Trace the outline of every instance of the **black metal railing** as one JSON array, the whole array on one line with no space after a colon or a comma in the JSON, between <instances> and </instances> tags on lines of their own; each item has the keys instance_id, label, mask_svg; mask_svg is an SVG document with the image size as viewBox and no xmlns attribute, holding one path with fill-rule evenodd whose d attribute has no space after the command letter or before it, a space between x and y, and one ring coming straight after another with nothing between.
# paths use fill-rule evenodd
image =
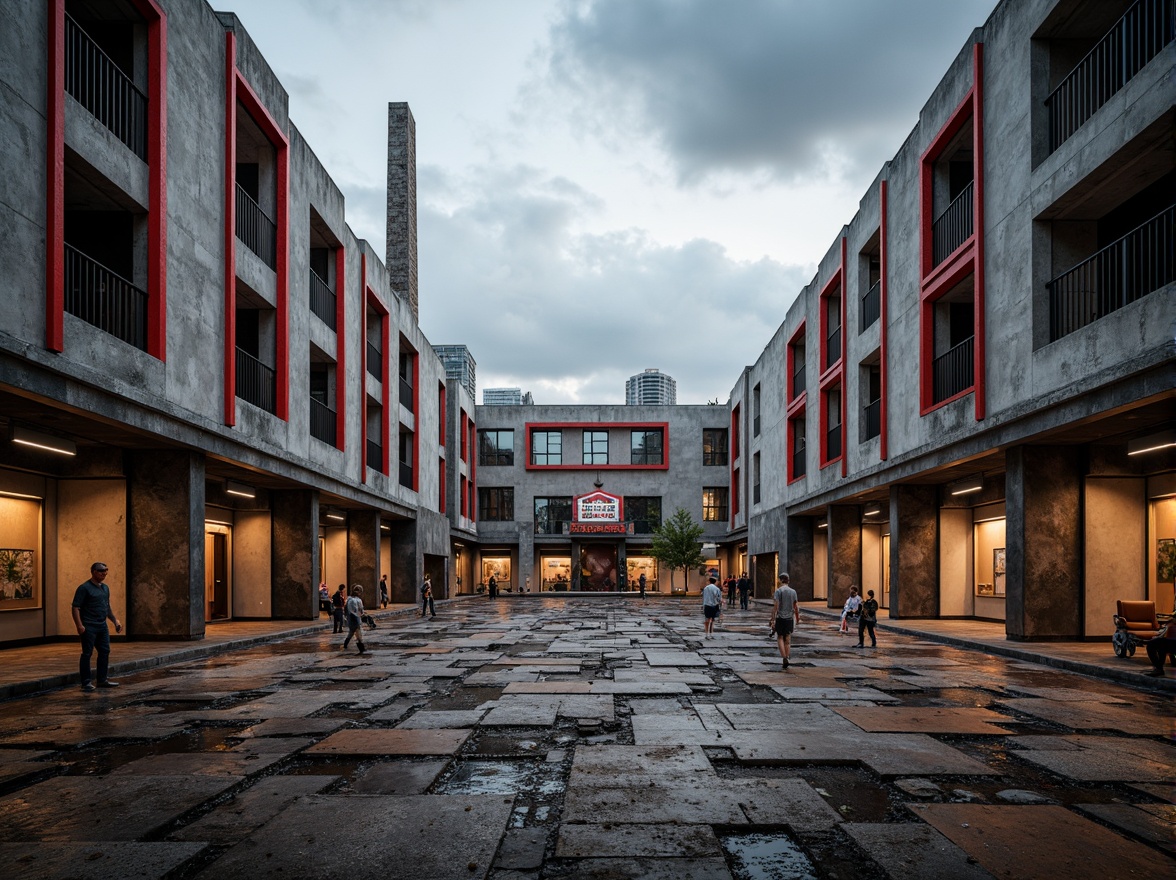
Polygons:
<instances>
[{"instance_id":1,"label":"black metal railing","mask_svg":"<svg viewBox=\"0 0 1176 880\"><path fill-rule=\"evenodd\" d=\"M64 263L65 311L142 350L146 350L147 306L147 293L66 243L64 250Z\"/></svg>"},{"instance_id":2,"label":"black metal railing","mask_svg":"<svg viewBox=\"0 0 1176 880\"><path fill-rule=\"evenodd\" d=\"M1050 340L1054 341L1104 317L1152 292L1176 281L1176 237L1176 205L1174 205L1047 283L1050 306Z\"/></svg>"},{"instance_id":3,"label":"black metal railing","mask_svg":"<svg viewBox=\"0 0 1176 880\"><path fill-rule=\"evenodd\" d=\"M312 312L317 316L332 330L336 330L336 295L327 283L312 270L309 270L309 301Z\"/></svg>"},{"instance_id":4,"label":"black metal railing","mask_svg":"<svg viewBox=\"0 0 1176 880\"><path fill-rule=\"evenodd\" d=\"M1100 108L1129 81L1176 36L1176 4L1171 0L1137 0L1062 81L1045 101L1049 123L1049 141L1051 153L1069 138Z\"/></svg>"},{"instance_id":5,"label":"black metal railing","mask_svg":"<svg viewBox=\"0 0 1176 880\"><path fill-rule=\"evenodd\" d=\"M932 224L932 254L933 266L937 266L950 256L972 233L974 224L973 203L974 181L970 181L964 188Z\"/></svg>"},{"instance_id":6,"label":"black metal railing","mask_svg":"<svg viewBox=\"0 0 1176 880\"><path fill-rule=\"evenodd\" d=\"M400 376L398 387L400 404L406 409L411 412L415 412L413 386L406 380Z\"/></svg>"},{"instance_id":7,"label":"black metal railing","mask_svg":"<svg viewBox=\"0 0 1176 880\"><path fill-rule=\"evenodd\" d=\"M276 224L238 182L236 193L236 236L268 266L276 271Z\"/></svg>"},{"instance_id":8,"label":"black metal railing","mask_svg":"<svg viewBox=\"0 0 1176 880\"><path fill-rule=\"evenodd\" d=\"M826 461L831 461L841 456L842 451L841 440L841 425L836 425L829 428L826 432Z\"/></svg>"},{"instance_id":9,"label":"black metal railing","mask_svg":"<svg viewBox=\"0 0 1176 880\"><path fill-rule=\"evenodd\" d=\"M147 161L147 98L132 81L86 33L68 13L65 17L65 89L72 96L142 160Z\"/></svg>"},{"instance_id":10,"label":"black metal railing","mask_svg":"<svg viewBox=\"0 0 1176 880\"><path fill-rule=\"evenodd\" d=\"M880 280L872 285L863 296L861 300L860 325L859 332L863 332L877 321L880 316L880 293L881 285Z\"/></svg>"},{"instance_id":11,"label":"black metal railing","mask_svg":"<svg viewBox=\"0 0 1176 880\"><path fill-rule=\"evenodd\" d=\"M974 336L968 338L933 360L933 402L938 403L948 399L974 386Z\"/></svg>"},{"instance_id":12,"label":"black metal railing","mask_svg":"<svg viewBox=\"0 0 1176 880\"><path fill-rule=\"evenodd\" d=\"M798 478L806 475L806 455L807 449L805 441L802 439L796 443L792 457L792 474L793 478Z\"/></svg>"},{"instance_id":13,"label":"black metal railing","mask_svg":"<svg viewBox=\"0 0 1176 880\"><path fill-rule=\"evenodd\" d=\"M865 439L868 440L880 435L881 421L881 400L880 398L867 404L863 408L863 417L865 432Z\"/></svg>"},{"instance_id":14,"label":"black metal railing","mask_svg":"<svg viewBox=\"0 0 1176 880\"><path fill-rule=\"evenodd\" d=\"M841 356L841 327L839 323L829 331L826 340L826 358L824 366L827 369L833 365Z\"/></svg>"},{"instance_id":15,"label":"black metal railing","mask_svg":"<svg viewBox=\"0 0 1176 880\"><path fill-rule=\"evenodd\" d=\"M412 489L413 484L413 468L411 464L403 462L399 462L399 482L401 486Z\"/></svg>"},{"instance_id":16,"label":"black metal railing","mask_svg":"<svg viewBox=\"0 0 1176 880\"><path fill-rule=\"evenodd\" d=\"M369 438L366 443L366 461L367 467L377 471L382 471L383 463L383 447L379 442Z\"/></svg>"},{"instance_id":17,"label":"black metal railing","mask_svg":"<svg viewBox=\"0 0 1176 880\"><path fill-rule=\"evenodd\" d=\"M382 353L379 347L368 341L367 346L366 368L367 372L382 382L383 380L383 374Z\"/></svg>"},{"instance_id":18,"label":"black metal railing","mask_svg":"<svg viewBox=\"0 0 1176 880\"><path fill-rule=\"evenodd\" d=\"M335 446L337 437L336 430L337 426L336 411L332 410L324 403L312 397L310 401L310 431L311 435L329 445Z\"/></svg>"},{"instance_id":19,"label":"black metal railing","mask_svg":"<svg viewBox=\"0 0 1176 880\"><path fill-rule=\"evenodd\" d=\"M270 413L274 413L276 409L275 371L247 352L238 347L236 351L236 396Z\"/></svg>"},{"instance_id":20,"label":"black metal railing","mask_svg":"<svg viewBox=\"0 0 1176 880\"><path fill-rule=\"evenodd\" d=\"M801 359L799 364L795 369L793 374L792 391L792 395L793 399L797 398L806 391L806 370L804 361Z\"/></svg>"}]
</instances>

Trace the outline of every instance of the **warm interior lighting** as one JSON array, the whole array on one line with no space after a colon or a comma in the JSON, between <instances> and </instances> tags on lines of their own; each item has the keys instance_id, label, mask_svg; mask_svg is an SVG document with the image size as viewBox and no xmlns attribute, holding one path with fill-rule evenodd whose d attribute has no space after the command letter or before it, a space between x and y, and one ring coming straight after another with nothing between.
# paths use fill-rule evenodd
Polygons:
<instances>
[{"instance_id":1,"label":"warm interior lighting","mask_svg":"<svg viewBox=\"0 0 1176 880\"><path fill-rule=\"evenodd\" d=\"M1176 446L1176 429L1170 429L1130 441L1127 446L1127 454L1133 456Z\"/></svg>"},{"instance_id":2,"label":"warm interior lighting","mask_svg":"<svg viewBox=\"0 0 1176 880\"><path fill-rule=\"evenodd\" d=\"M820 529L826 529L827 527L827 522L823 521L817 524L817 528Z\"/></svg>"},{"instance_id":3,"label":"warm interior lighting","mask_svg":"<svg viewBox=\"0 0 1176 880\"><path fill-rule=\"evenodd\" d=\"M335 521L341 522L345 520L345 516L341 514L335 513L327 513L325 518Z\"/></svg>"},{"instance_id":4,"label":"warm interior lighting","mask_svg":"<svg viewBox=\"0 0 1176 880\"><path fill-rule=\"evenodd\" d=\"M878 516L882 513L880 507L874 506L864 511L864 516L869 517L873 517Z\"/></svg>"},{"instance_id":5,"label":"warm interior lighting","mask_svg":"<svg viewBox=\"0 0 1176 880\"><path fill-rule=\"evenodd\" d=\"M227 480L225 490L227 494L250 499L256 498L256 490L252 487L242 483L231 480Z\"/></svg>"},{"instance_id":6,"label":"warm interior lighting","mask_svg":"<svg viewBox=\"0 0 1176 880\"><path fill-rule=\"evenodd\" d=\"M0 490L0 496L17 499L42 501L44 499L40 496Z\"/></svg>"},{"instance_id":7,"label":"warm interior lighting","mask_svg":"<svg viewBox=\"0 0 1176 880\"><path fill-rule=\"evenodd\" d=\"M948 485L948 491L951 495L956 496L981 491L984 486L984 480L982 474L972 477L957 481Z\"/></svg>"},{"instance_id":8,"label":"warm interior lighting","mask_svg":"<svg viewBox=\"0 0 1176 880\"><path fill-rule=\"evenodd\" d=\"M381 531L387 532L391 532L391 527L385 523L380 525ZM455 545L460 547L462 545Z\"/></svg>"},{"instance_id":9,"label":"warm interior lighting","mask_svg":"<svg viewBox=\"0 0 1176 880\"><path fill-rule=\"evenodd\" d=\"M24 446L43 450L63 455L75 456L77 451L75 442L19 426L14 426L12 430L12 442Z\"/></svg>"}]
</instances>

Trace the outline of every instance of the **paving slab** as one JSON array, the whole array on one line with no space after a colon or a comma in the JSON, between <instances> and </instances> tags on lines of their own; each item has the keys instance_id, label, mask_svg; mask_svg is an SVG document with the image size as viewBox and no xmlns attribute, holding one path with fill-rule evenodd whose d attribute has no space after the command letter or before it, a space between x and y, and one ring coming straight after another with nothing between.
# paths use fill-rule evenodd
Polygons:
<instances>
[{"instance_id":1,"label":"paving slab","mask_svg":"<svg viewBox=\"0 0 1176 880\"><path fill-rule=\"evenodd\" d=\"M1115 730L1135 736L1147 735L1156 736L1172 735L1174 726L1171 714L1165 716L1145 708L1089 702L1057 701L1046 699L1001 699L999 705L1078 730Z\"/></svg>"},{"instance_id":2,"label":"paving slab","mask_svg":"<svg viewBox=\"0 0 1176 880\"><path fill-rule=\"evenodd\" d=\"M970 860L968 854L930 826L922 824L845 823L842 827L890 877L908 880L994 880L991 874Z\"/></svg>"},{"instance_id":3,"label":"paving slab","mask_svg":"<svg viewBox=\"0 0 1176 880\"><path fill-rule=\"evenodd\" d=\"M643 857L672 858L687 858L722 857L721 846L712 829L706 825L596 824L566 824L560 825L555 852L556 857L569 859Z\"/></svg>"},{"instance_id":4,"label":"paving slab","mask_svg":"<svg viewBox=\"0 0 1176 880\"><path fill-rule=\"evenodd\" d=\"M708 825L739 825L748 822L735 792L719 786L713 774L699 774L689 778L664 778L652 775L635 776L615 779L611 784L569 784L565 796L562 817L566 822L623 824L642 823L668 823Z\"/></svg>"},{"instance_id":5,"label":"paving slab","mask_svg":"<svg viewBox=\"0 0 1176 880\"><path fill-rule=\"evenodd\" d=\"M699 859L681 858L643 859L634 858L586 859L575 863L571 869L559 873L560 880L627 880L632 877L644 880L731 880L731 874L723 858L712 857Z\"/></svg>"},{"instance_id":6,"label":"paving slab","mask_svg":"<svg viewBox=\"0 0 1176 880\"><path fill-rule=\"evenodd\" d=\"M819 703L753 704L730 704L725 703L715 705L737 731L755 730L764 731L775 730L791 733L835 731L856 732L856 727L832 709Z\"/></svg>"},{"instance_id":7,"label":"paving slab","mask_svg":"<svg viewBox=\"0 0 1176 880\"><path fill-rule=\"evenodd\" d=\"M1172 783L1138 783L1127 787L1147 795L1166 802L1169 804L1176 804L1176 784Z\"/></svg>"},{"instance_id":8,"label":"paving slab","mask_svg":"<svg viewBox=\"0 0 1176 880\"><path fill-rule=\"evenodd\" d=\"M523 682L515 681L508 684L503 691L503 695L520 694L586 694L591 693L591 682L585 681L539 681Z\"/></svg>"},{"instance_id":9,"label":"paving slab","mask_svg":"<svg viewBox=\"0 0 1176 880\"><path fill-rule=\"evenodd\" d=\"M643 696L661 696L684 695L692 693L691 685L685 682L672 680L618 681L596 680L591 685L588 693L604 695ZM708 677L707 684L714 684Z\"/></svg>"},{"instance_id":10,"label":"paving slab","mask_svg":"<svg viewBox=\"0 0 1176 880\"><path fill-rule=\"evenodd\" d=\"M1018 757L1069 778L1089 782L1176 782L1176 750L1171 745L1139 738L1076 735L1061 737L1011 737L1008 743ZM1043 740L1050 740L1047 748L1039 748ZM1073 748L1061 748L1062 743Z\"/></svg>"},{"instance_id":11,"label":"paving slab","mask_svg":"<svg viewBox=\"0 0 1176 880\"><path fill-rule=\"evenodd\" d=\"M998 806L979 804L911 804L908 808L975 859L979 865L997 877L1016 877L1020 880L1055 880L1059 877L1157 877L1157 854L1148 847L1126 838L1061 806Z\"/></svg>"},{"instance_id":12,"label":"paving slab","mask_svg":"<svg viewBox=\"0 0 1176 880\"><path fill-rule=\"evenodd\" d=\"M40 843L0 843L0 861L9 877L34 877L40 880L109 880L113 878L148 877L163 877L200 853L208 845L203 843L125 842L103 841L99 843L80 843L57 841Z\"/></svg>"},{"instance_id":13,"label":"paving slab","mask_svg":"<svg viewBox=\"0 0 1176 880\"><path fill-rule=\"evenodd\" d=\"M832 710L866 732L906 732L952 734L983 734L1002 735L1010 733L1009 729L993 722L1012 720L1007 716L985 708L915 707L886 706L882 707L837 707Z\"/></svg>"},{"instance_id":14,"label":"paving slab","mask_svg":"<svg viewBox=\"0 0 1176 880\"><path fill-rule=\"evenodd\" d=\"M473 732L469 729L419 730L387 729L353 729L339 731L307 749L305 754L315 756L367 755L454 755Z\"/></svg>"},{"instance_id":15,"label":"paving slab","mask_svg":"<svg viewBox=\"0 0 1176 880\"><path fill-rule=\"evenodd\" d=\"M271 718L263 722L247 727L238 734L243 737L321 736L333 732L347 723L345 720L333 718Z\"/></svg>"},{"instance_id":16,"label":"paving slab","mask_svg":"<svg viewBox=\"0 0 1176 880\"><path fill-rule=\"evenodd\" d=\"M776 733L769 737L733 740L730 744L737 759L743 763L792 765L808 763L847 764L862 763L884 778L905 776L958 775L994 775L997 771L924 734L876 734L864 740L861 733L846 733L831 731L824 734L802 734Z\"/></svg>"},{"instance_id":17,"label":"paving slab","mask_svg":"<svg viewBox=\"0 0 1176 880\"><path fill-rule=\"evenodd\" d=\"M221 844L235 843L246 838L252 831L271 819L299 797L318 793L338 780L338 776L297 775L293 776L279 776L262 779L248 789L238 793L230 800L194 822L169 835L170 840L203 841Z\"/></svg>"},{"instance_id":18,"label":"paving slab","mask_svg":"<svg viewBox=\"0 0 1176 880\"><path fill-rule=\"evenodd\" d=\"M495 876L500 877L502 871L518 871L537 870L543 866L550 829L546 827L510 828L503 837L494 864L496 871Z\"/></svg>"},{"instance_id":19,"label":"paving slab","mask_svg":"<svg viewBox=\"0 0 1176 880\"><path fill-rule=\"evenodd\" d=\"M1009 694L1040 698L1063 702L1092 702L1113 705L1125 705L1128 701L1090 689L1059 687L1043 687L1027 686L1010 683L1005 686L1004 690Z\"/></svg>"},{"instance_id":20,"label":"paving slab","mask_svg":"<svg viewBox=\"0 0 1176 880\"><path fill-rule=\"evenodd\" d=\"M680 746L723 745L732 741L736 734L715 729L708 729L700 718L688 715L647 714L633 716L631 720L635 746Z\"/></svg>"},{"instance_id":21,"label":"paving slab","mask_svg":"<svg viewBox=\"0 0 1176 880\"><path fill-rule=\"evenodd\" d=\"M555 725L560 703L560 695L535 695L523 694L510 696L504 695L481 720L481 726L486 727L500 726L549 727Z\"/></svg>"},{"instance_id":22,"label":"paving slab","mask_svg":"<svg viewBox=\"0 0 1176 880\"><path fill-rule=\"evenodd\" d=\"M456 878L485 878L512 810L513 798L496 796L364 796L336 797L317 795L301 798L205 869L202 878L291 878L312 875L323 880L348 880L377 876L394 880L452 880ZM339 841L340 829L345 829L345 841Z\"/></svg>"},{"instance_id":23,"label":"paving slab","mask_svg":"<svg viewBox=\"0 0 1176 880\"><path fill-rule=\"evenodd\" d=\"M1176 806L1168 804L1078 804L1077 809L1119 829L1129 835L1172 853L1176 853L1176 837L1173 832L1176 827Z\"/></svg>"},{"instance_id":24,"label":"paving slab","mask_svg":"<svg viewBox=\"0 0 1176 880\"><path fill-rule=\"evenodd\" d=\"M872 688L859 688L842 686L838 688L820 687L804 687L777 686L770 688L787 701L835 701L842 700L878 702L883 703L898 702L899 698Z\"/></svg>"},{"instance_id":25,"label":"paving slab","mask_svg":"<svg viewBox=\"0 0 1176 880\"><path fill-rule=\"evenodd\" d=\"M397 724L398 729L425 729L470 728L475 727L486 713L480 709L468 710L421 710Z\"/></svg>"},{"instance_id":26,"label":"paving slab","mask_svg":"<svg viewBox=\"0 0 1176 880\"><path fill-rule=\"evenodd\" d=\"M419 761L398 760L369 766L351 785L348 793L357 794L388 795L423 795L449 765L449 760Z\"/></svg>"},{"instance_id":27,"label":"paving slab","mask_svg":"<svg viewBox=\"0 0 1176 880\"><path fill-rule=\"evenodd\" d=\"M162 739L175 735L182 727L184 719L174 716L160 717L148 714L133 716L115 716L112 712L102 716L76 718L46 725L3 737L5 744L13 746L32 745L47 745L57 748L70 748L101 740L126 739Z\"/></svg>"},{"instance_id":28,"label":"paving slab","mask_svg":"<svg viewBox=\"0 0 1176 880\"><path fill-rule=\"evenodd\" d=\"M56 777L23 789L0 799L0 842L135 840L167 826L182 814L240 783L241 777L196 774L164 776Z\"/></svg>"},{"instance_id":29,"label":"paving slab","mask_svg":"<svg viewBox=\"0 0 1176 880\"><path fill-rule=\"evenodd\" d=\"M397 722L416 706L413 700L407 699L397 699L392 702L372 712L366 716L366 720L376 722Z\"/></svg>"},{"instance_id":30,"label":"paving slab","mask_svg":"<svg viewBox=\"0 0 1176 880\"><path fill-rule=\"evenodd\" d=\"M652 667L677 667L681 668L692 667L705 667L709 665L707 660L693 652L681 651L644 651L646 662Z\"/></svg>"},{"instance_id":31,"label":"paving slab","mask_svg":"<svg viewBox=\"0 0 1176 880\"><path fill-rule=\"evenodd\" d=\"M842 817L803 779L745 778L723 781L725 787L735 795L751 825L784 825L794 832L826 831L841 823Z\"/></svg>"},{"instance_id":32,"label":"paving slab","mask_svg":"<svg viewBox=\"0 0 1176 880\"><path fill-rule=\"evenodd\" d=\"M291 737L287 738L253 738L230 750L210 752L168 753L147 756L124 764L111 771L110 776L157 776L183 774L243 777L255 774L301 750L311 743L311 739Z\"/></svg>"}]
</instances>

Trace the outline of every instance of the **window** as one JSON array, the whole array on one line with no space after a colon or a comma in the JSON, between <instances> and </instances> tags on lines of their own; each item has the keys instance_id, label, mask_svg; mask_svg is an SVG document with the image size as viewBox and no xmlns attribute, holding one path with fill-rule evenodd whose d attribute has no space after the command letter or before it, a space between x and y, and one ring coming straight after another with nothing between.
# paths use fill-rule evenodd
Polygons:
<instances>
[{"instance_id":1,"label":"window","mask_svg":"<svg viewBox=\"0 0 1176 880\"><path fill-rule=\"evenodd\" d=\"M414 433L402 429L399 436L399 479L400 485L415 490L414 469Z\"/></svg>"},{"instance_id":2,"label":"window","mask_svg":"<svg viewBox=\"0 0 1176 880\"><path fill-rule=\"evenodd\" d=\"M489 429L478 431L479 445L479 457L478 462L480 466L512 466L514 462L514 430L503 430Z\"/></svg>"},{"instance_id":3,"label":"window","mask_svg":"<svg viewBox=\"0 0 1176 880\"><path fill-rule=\"evenodd\" d=\"M761 454L757 451L753 456L753 504L758 504L761 500Z\"/></svg>"},{"instance_id":4,"label":"window","mask_svg":"<svg viewBox=\"0 0 1176 880\"><path fill-rule=\"evenodd\" d=\"M726 522L728 518L728 491L726 487L709 487L703 489L703 522Z\"/></svg>"},{"instance_id":5,"label":"window","mask_svg":"<svg viewBox=\"0 0 1176 880\"><path fill-rule=\"evenodd\" d=\"M399 355L399 379L398 384L400 405L414 414L417 410L415 389L416 379L416 361L417 355L414 349L406 348L407 344L402 338L402 349Z\"/></svg>"},{"instance_id":6,"label":"window","mask_svg":"<svg viewBox=\"0 0 1176 880\"><path fill-rule=\"evenodd\" d=\"M790 403L796 400L806 393L806 360L805 325L802 321L789 343L787 354L788 382L788 391L787 398Z\"/></svg>"},{"instance_id":7,"label":"window","mask_svg":"<svg viewBox=\"0 0 1176 880\"><path fill-rule=\"evenodd\" d=\"M460 436L459 441L460 461L468 461L468 446L467 442L469 418L464 408L460 409L459 424L459 430Z\"/></svg>"},{"instance_id":8,"label":"window","mask_svg":"<svg viewBox=\"0 0 1176 880\"><path fill-rule=\"evenodd\" d=\"M502 522L513 521L514 517L513 505L514 501L513 487L478 488L478 518L483 521Z\"/></svg>"},{"instance_id":9,"label":"window","mask_svg":"<svg viewBox=\"0 0 1176 880\"><path fill-rule=\"evenodd\" d=\"M863 396L860 440L864 442L880 435L881 431L881 373L879 364L863 364L861 368L861 378L859 386L859 393Z\"/></svg>"},{"instance_id":10,"label":"window","mask_svg":"<svg viewBox=\"0 0 1176 880\"><path fill-rule=\"evenodd\" d=\"M626 519L634 523L634 531L639 534L646 534L651 533L661 525L661 497L626 496L624 501Z\"/></svg>"},{"instance_id":11,"label":"window","mask_svg":"<svg viewBox=\"0 0 1176 880\"><path fill-rule=\"evenodd\" d=\"M703 429L703 466L726 466L728 462L727 453L727 430L723 428Z\"/></svg>"},{"instance_id":12,"label":"window","mask_svg":"<svg viewBox=\"0 0 1176 880\"><path fill-rule=\"evenodd\" d=\"M753 389L753 437L759 437L761 430L761 385L757 383Z\"/></svg>"},{"instance_id":13,"label":"window","mask_svg":"<svg viewBox=\"0 0 1176 880\"><path fill-rule=\"evenodd\" d=\"M536 465L562 465L562 433L558 431L533 431L531 438L531 464Z\"/></svg>"},{"instance_id":14,"label":"window","mask_svg":"<svg viewBox=\"0 0 1176 880\"><path fill-rule=\"evenodd\" d=\"M582 463L586 465L608 465L608 435L607 431L583 430L583 454Z\"/></svg>"},{"instance_id":15,"label":"window","mask_svg":"<svg viewBox=\"0 0 1176 880\"><path fill-rule=\"evenodd\" d=\"M569 495L558 497L535 497L534 502L534 521L535 535L557 535L563 533L564 524L572 520L572 499Z\"/></svg>"},{"instance_id":16,"label":"window","mask_svg":"<svg viewBox=\"0 0 1176 880\"><path fill-rule=\"evenodd\" d=\"M806 453L807 449L806 432L806 417L803 410L799 415L789 420L790 466L791 466L790 481L806 476Z\"/></svg>"},{"instance_id":17,"label":"window","mask_svg":"<svg viewBox=\"0 0 1176 880\"><path fill-rule=\"evenodd\" d=\"M663 463L663 435L661 430L636 430L631 432L631 463L637 465L659 465Z\"/></svg>"},{"instance_id":18,"label":"window","mask_svg":"<svg viewBox=\"0 0 1176 880\"><path fill-rule=\"evenodd\" d=\"M823 466L840 459L842 454L841 433L841 410L842 400L840 386L835 386L824 393L824 409L822 413L823 417L825 446L822 460Z\"/></svg>"}]
</instances>

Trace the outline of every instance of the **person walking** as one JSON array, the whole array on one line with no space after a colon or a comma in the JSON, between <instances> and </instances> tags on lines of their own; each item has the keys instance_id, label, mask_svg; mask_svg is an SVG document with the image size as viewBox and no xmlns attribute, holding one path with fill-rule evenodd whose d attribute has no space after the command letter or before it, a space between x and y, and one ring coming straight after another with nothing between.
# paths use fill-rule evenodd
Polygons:
<instances>
[{"instance_id":1,"label":"person walking","mask_svg":"<svg viewBox=\"0 0 1176 880\"><path fill-rule=\"evenodd\" d=\"M727 598L727 606L734 608L735 606L737 587L737 581L734 575L729 575L725 583Z\"/></svg>"},{"instance_id":2,"label":"person walking","mask_svg":"<svg viewBox=\"0 0 1176 880\"><path fill-rule=\"evenodd\" d=\"M425 617L427 612L431 620L436 617L432 591L431 578L431 574L425 574L421 589L422 608L420 617Z\"/></svg>"},{"instance_id":3,"label":"person walking","mask_svg":"<svg viewBox=\"0 0 1176 880\"><path fill-rule=\"evenodd\" d=\"M387 609L389 602L389 589L386 574L382 574L379 586L380 599L381 607Z\"/></svg>"},{"instance_id":4,"label":"person walking","mask_svg":"<svg viewBox=\"0 0 1176 880\"><path fill-rule=\"evenodd\" d=\"M860 648L864 647L864 634L867 628L871 638L871 647L877 647L875 628L878 604L874 597L874 590L867 590L868 598L861 603L860 610L860 616L858 626L858 643L853 647Z\"/></svg>"},{"instance_id":5,"label":"person walking","mask_svg":"<svg viewBox=\"0 0 1176 880\"><path fill-rule=\"evenodd\" d=\"M497 598L498 590L497 577L492 573L488 581L488 598L493 599Z\"/></svg>"},{"instance_id":6,"label":"person walking","mask_svg":"<svg viewBox=\"0 0 1176 880\"><path fill-rule=\"evenodd\" d=\"M709 578L708 584L703 588L701 597L704 615L704 639L713 639L713 630L715 622L721 614L723 597L722 592L717 584L717 577L713 575Z\"/></svg>"},{"instance_id":7,"label":"person walking","mask_svg":"<svg viewBox=\"0 0 1176 880\"><path fill-rule=\"evenodd\" d=\"M644 572L640 574L638 581L640 597L644 602L646 596L645 594L646 590L647 580Z\"/></svg>"},{"instance_id":8,"label":"person walking","mask_svg":"<svg viewBox=\"0 0 1176 880\"><path fill-rule=\"evenodd\" d=\"M95 561L90 568L90 578L77 587L72 603L72 617L81 640L81 653L79 663L81 689L87 693L96 690L91 680L90 657L97 650L97 688L118 688L118 683L108 678L110 647L110 637L107 621L115 623L115 633L121 633L122 625L110 607L109 589L104 582L109 570L105 563Z\"/></svg>"},{"instance_id":9,"label":"person walking","mask_svg":"<svg viewBox=\"0 0 1176 880\"><path fill-rule=\"evenodd\" d=\"M737 587L740 605L741 610L749 610L749 596L751 588L751 582L746 572L743 572L737 582Z\"/></svg>"},{"instance_id":10,"label":"person walking","mask_svg":"<svg viewBox=\"0 0 1176 880\"><path fill-rule=\"evenodd\" d=\"M774 603L773 614L770 625L776 636L778 647L782 660L782 669L788 669L790 660L791 635L799 624L799 609L797 592L789 586L789 575L781 572L778 577L779 585L773 596Z\"/></svg>"},{"instance_id":11,"label":"person walking","mask_svg":"<svg viewBox=\"0 0 1176 880\"><path fill-rule=\"evenodd\" d=\"M352 638L357 639L358 653L363 655L366 651L362 635L362 618L364 614L364 607L362 599L363 587L357 583L351 586L351 596L347 599L345 609L348 633L343 643L343 649L346 650Z\"/></svg>"},{"instance_id":12,"label":"person walking","mask_svg":"<svg viewBox=\"0 0 1176 880\"><path fill-rule=\"evenodd\" d=\"M843 635L849 635L849 622L856 621L861 607L862 601L858 591L858 587L855 585L851 587L850 595L845 602L841 616L839 633Z\"/></svg>"},{"instance_id":13,"label":"person walking","mask_svg":"<svg viewBox=\"0 0 1176 880\"><path fill-rule=\"evenodd\" d=\"M343 633L345 606L347 600L345 584L340 583L332 597L333 630L333 634Z\"/></svg>"}]
</instances>

